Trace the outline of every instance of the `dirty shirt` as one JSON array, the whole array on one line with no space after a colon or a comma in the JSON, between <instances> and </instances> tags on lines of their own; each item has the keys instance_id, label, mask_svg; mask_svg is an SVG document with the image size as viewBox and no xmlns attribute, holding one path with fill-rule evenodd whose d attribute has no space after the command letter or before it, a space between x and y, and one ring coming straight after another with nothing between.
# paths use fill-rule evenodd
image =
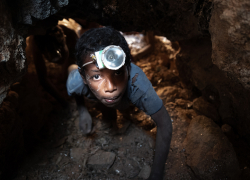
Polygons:
<instances>
[{"instance_id":1,"label":"dirty shirt","mask_svg":"<svg viewBox=\"0 0 250 180\"><path fill-rule=\"evenodd\" d=\"M162 100L159 97L156 93L151 83L148 79L144 72L137 66L135 64L131 63L131 67L130 74L127 86L127 89L123 96L121 103L116 108L119 110L125 109L129 106L129 102L133 103L134 105L146 113L146 114L151 115L155 113L159 110L160 110L163 104ZM93 95L90 90L88 86L89 85L84 84L83 80L78 70L77 69L72 71L71 71L68 77L66 85L68 94L71 96L75 94L78 95L83 95L88 98L93 100L97 100ZM132 83L132 78L134 77L137 76L135 81L133 82Z\"/></svg>"}]
</instances>

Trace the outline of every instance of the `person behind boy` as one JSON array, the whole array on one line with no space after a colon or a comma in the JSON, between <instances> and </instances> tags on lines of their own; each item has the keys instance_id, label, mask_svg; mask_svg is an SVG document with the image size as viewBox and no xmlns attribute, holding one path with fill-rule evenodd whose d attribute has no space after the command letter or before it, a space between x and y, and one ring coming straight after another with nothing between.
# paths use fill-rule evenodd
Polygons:
<instances>
[{"instance_id":1,"label":"person behind boy","mask_svg":"<svg viewBox=\"0 0 250 180\"><path fill-rule=\"evenodd\" d=\"M172 125L170 117L164 106L162 101L156 93L150 82L142 70L137 66L130 62L131 57L128 45L124 37L117 31L110 27L104 27L102 28L96 28L85 32L77 42L76 47L76 53L77 65L71 65L69 68L69 74L66 86L69 95L75 95L80 118L79 122L80 130L85 134L90 133L92 129L92 119L88 111L84 105L83 96L99 101L103 106L101 110L103 115L103 119L116 120L116 109L121 110L127 109L130 101L137 107L152 117L157 126L157 131L155 153L151 174L148 180L159 180L163 179L164 167L169 150L172 133ZM106 56L110 60L115 60L115 64L107 64L103 57ZM123 57L124 62L119 64L117 59L122 60ZM104 56L100 56L98 57L98 53L104 52ZM97 61L101 59L105 65Z\"/></svg>"},{"instance_id":2,"label":"person behind boy","mask_svg":"<svg viewBox=\"0 0 250 180\"><path fill-rule=\"evenodd\" d=\"M70 51L69 50L70 48L74 48L78 37L75 31L74 31L68 26L63 24L57 25L52 27L48 29L44 35L31 35L28 40L29 47L35 66L38 78L40 83L46 91L60 103L64 107L68 107L68 102L58 89L50 80L48 76L46 64L45 59L52 63L54 63L62 66L62 80L66 81L67 77L67 70L70 65L74 63L74 58L69 58Z\"/></svg>"}]
</instances>

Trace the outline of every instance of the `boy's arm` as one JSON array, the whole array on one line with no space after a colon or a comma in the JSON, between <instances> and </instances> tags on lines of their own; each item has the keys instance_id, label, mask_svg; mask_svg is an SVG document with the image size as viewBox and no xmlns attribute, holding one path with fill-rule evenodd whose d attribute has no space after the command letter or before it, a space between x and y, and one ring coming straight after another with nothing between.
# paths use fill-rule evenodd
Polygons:
<instances>
[{"instance_id":1,"label":"boy's arm","mask_svg":"<svg viewBox=\"0 0 250 180\"><path fill-rule=\"evenodd\" d=\"M151 86L150 86L145 94L143 94L139 100L135 102L135 104L139 109L143 110L146 114L150 115L155 122L157 126L156 145L155 150L155 154L152 169L150 176L147 180L162 180L163 178L164 172L164 168L169 151L172 134L172 124L171 119L167 111L164 106L162 101L156 93L153 87Z\"/></svg>"},{"instance_id":2,"label":"boy's arm","mask_svg":"<svg viewBox=\"0 0 250 180\"><path fill-rule=\"evenodd\" d=\"M150 176L147 180L162 180L163 178L164 172L164 168L165 164L169 151L172 134L172 124L171 119L167 111L164 106L163 104L161 108L158 112L154 113L156 114L151 115L152 119L154 120L157 126L156 144L155 151L155 155L151 172Z\"/></svg>"},{"instance_id":3,"label":"boy's arm","mask_svg":"<svg viewBox=\"0 0 250 180\"><path fill-rule=\"evenodd\" d=\"M164 168L169 151L172 134L172 123L169 115L164 106L162 101L157 94L151 84L144 72L137 66L131 64L131 76L132 74L131 84L132 88L130 88L131 92L129 92L129 98L134 105L143 111L147 114L150 115L155 122L157 126L156 147L155 155L153 163L152 170L150 176L147 180L162 180L164 173Z\"/></svg>"},{"instance_id":4,"label":"boy's arm","mask_svg":"<svg viewBox=\"0 0 250 180\"><path fill-rule=\"evenodd\" d=\"M81 132L85 135L90 133L92 129L92 118L89 113L88 110L85 105L83 96L75 95L75 99L76 101L77 107L79 114L79 127Z\"/></svg>"},{"instance_id":5,"label":"boy's arm","mask_svg":"<svg viewBox=\"0 0 250 180\"><path fill-rule=\"evenodd\" d=\"M80 74L75 74L74 71L77 73L78 71L78 66L75 64L73 64L68 67L68 77L66 85L68 93L70 96L74 95L76 101L77 107L79 114L79 127L81 132L85 135L91 133L92 127L92 118L89 113L88 110L85 105L83 94L82 95L83 86L78 87L78 88L73 86L76 85L78 85L82 83L83 85L83 81L78 82L79 78L81 79ZM77 71L75 71L76 69Z\"/></svg>"}]
</instances>

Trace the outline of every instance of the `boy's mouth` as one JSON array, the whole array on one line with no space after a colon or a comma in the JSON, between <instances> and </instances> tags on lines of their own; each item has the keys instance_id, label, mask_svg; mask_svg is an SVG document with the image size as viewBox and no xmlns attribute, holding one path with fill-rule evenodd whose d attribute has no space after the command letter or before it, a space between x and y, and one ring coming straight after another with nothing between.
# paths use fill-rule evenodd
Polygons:
<instances>
[{"instance_id":1,"label":"boy's mouth","mask_svg":"<svg viewBox=\"0 0 250 180\"><path fill-rule=\"evenodd\" d=\"M104 98L104 99L108 104L112 104L118 101L119 101L120 97L120 95L118 96L116 96L108 98Z\"/></svg>"}]
</instances>

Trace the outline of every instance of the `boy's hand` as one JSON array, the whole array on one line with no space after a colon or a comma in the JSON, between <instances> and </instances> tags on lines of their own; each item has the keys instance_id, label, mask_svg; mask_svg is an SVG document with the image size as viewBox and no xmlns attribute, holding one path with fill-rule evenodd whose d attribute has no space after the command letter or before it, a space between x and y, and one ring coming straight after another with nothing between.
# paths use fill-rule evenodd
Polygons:
<instances>
[{"instance_id":1,"label":"boy's hand","mask_svg":"<svg viewBox=\"0 0 250 180\"><path fill-rule=\"evenodd\" d=\"M90 133L91 133L92 127L92 118L89 113L86 107L82 107L80 111L79 112L79 127L81 132L85 135L86 135Z\"/></svg>"}]
</instances>

